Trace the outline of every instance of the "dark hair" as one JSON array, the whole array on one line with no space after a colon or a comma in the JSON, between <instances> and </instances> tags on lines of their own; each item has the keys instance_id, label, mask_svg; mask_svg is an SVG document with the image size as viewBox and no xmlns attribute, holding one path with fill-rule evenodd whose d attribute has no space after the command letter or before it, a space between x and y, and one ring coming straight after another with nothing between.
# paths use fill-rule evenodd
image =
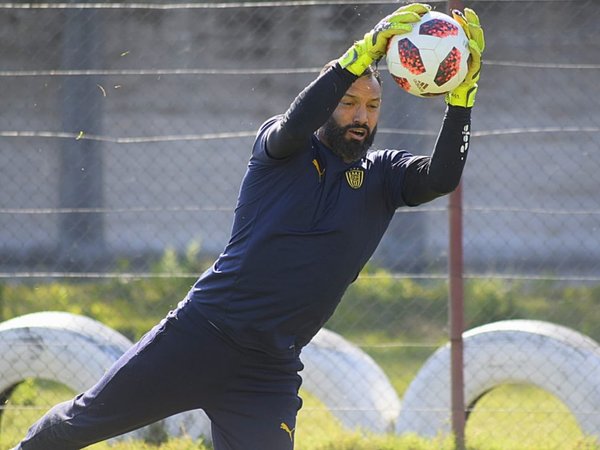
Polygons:
<instances>
[{"instance_id":1,"label":"dark hair","mask_svg":"<svg viewBox=\"0 0 600 450\"><path fill-rule=\"evenodd\" d=\"M366 68L361 77L370 76L376 79L380 87L382 84L380 73L375 66L370 65ZM319 73L322 74L331 67L338 63L338 59L334 59L325 64Z\"/></svg>"}]
</instances>

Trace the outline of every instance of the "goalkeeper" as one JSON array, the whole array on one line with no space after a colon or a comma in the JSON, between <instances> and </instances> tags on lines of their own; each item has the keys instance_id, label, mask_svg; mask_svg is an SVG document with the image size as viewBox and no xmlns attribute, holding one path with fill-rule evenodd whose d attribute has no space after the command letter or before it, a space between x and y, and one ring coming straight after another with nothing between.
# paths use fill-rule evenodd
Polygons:
<instances>
[{"instance_id":1,"label":"goalkeeper","mask_svg":"<svg viewBox=\"0 0 600 450\"><path fill-rule=\"evenodd\" d=\"M330 317L348 286L353 282L378 245L397 208L421 204L452 191L458 185L469 149L471 111L477 90L484 39L477 15L471 10L453 13L469 36L471 51L468 75L462 84L446 96L447 110L431 156L415 156L404 150L368 151L375 137L381 104L381 80L372 65L384 55L389 38L409 31L430 6L415 3L404 6L382 20L339 59L327 65L318 78L299 94L285 114L268 119L259 130L238 199L230 241L213 266L202 274L182 302L113 365L95 386L71 400L56 406L32 426L17 450L76 450L186 410L203 409L211 419L214 450L291 450L294 446L296 415L302 404L298 394L301 383L301 350Z\"/></svg>"}]
</instances>

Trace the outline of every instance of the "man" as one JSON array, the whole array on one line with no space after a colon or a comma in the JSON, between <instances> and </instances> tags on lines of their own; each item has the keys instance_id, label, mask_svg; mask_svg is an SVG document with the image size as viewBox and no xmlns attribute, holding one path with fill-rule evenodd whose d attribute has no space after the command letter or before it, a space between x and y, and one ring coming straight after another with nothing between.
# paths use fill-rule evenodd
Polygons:
<instances>
[{"instance_id":1,"label":"man","mask_svg":"<svg viewBox=\"0 0 600 450\"><path fill-rule=\"evenodd\" d=\"M380 78L370 66L384 55L388 39L397 34L408 32L430 6L415 3L399 8L351 47L340 59L326 67L319 77L298 96L285 114L272 118L260 127L240 192L230 241L213 266L201 276L180 305L118 360L95 386L72 400L54 407L34 425L17 449L30 450L75 450L182 411L203 408L211 420L215 450L292 450L296 417L300 406L300 352L332 314L349 284L353 282L376 248L397 207L418 205L452 191L459 183L468 148L470 114L476 91L484 40L477 15L471 10L455 14L469 37L472 55L466 81L446 97L448 108L432 157L414 156L404 151L387 150L367 153L376 133L381 101Z\"/></svg>"}]
</instances>

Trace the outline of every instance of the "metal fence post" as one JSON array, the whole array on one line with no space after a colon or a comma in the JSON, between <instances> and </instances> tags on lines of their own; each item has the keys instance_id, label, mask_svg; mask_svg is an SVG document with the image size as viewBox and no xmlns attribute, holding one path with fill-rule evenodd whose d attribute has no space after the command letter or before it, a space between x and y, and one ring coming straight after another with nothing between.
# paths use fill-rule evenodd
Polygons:
<instances>
[{"instance_id":1,"label":"metal fence post","mask_svg":"<svg viewBox=\"0 0 600 450\"><path fill-rule=\"evenodd\" d=\"M99 135L102 121L101 107L102 95L95 76L66 76L62 84L62 115L64 131L72 133L78 137L65 140L61 148L59 181L60 199L60 207L71 211L61 215L58 253L61 261L72 270L83 271L104 255L104 234L102 213L81 210L103 207L103 159L101 145L98 141L87 139L87 135ZM64 13L65 22L63 32L62 65L65 70L88 70L102 66L101 48L103 44L101 23L94 10L82 9L67 9Z\"/></svg>"},{"instance_id":2,"label":"metal fence post","mask_svg":"<svg viewBox=\"0 0 600 450\"><path fill-rule=\"evenodd\" d=\"M465 450L465 428L466 420L464 396L463 347L462 335L464 328L464 296L463 273L463 244L462 205L462 182L449 198L449 304L449 327L451 351L451 361L450 365L452 424L456 450ZM449 13L454 9L463 9L462 0L448 0L447 8Z\"/></svg>"}]
</instances>

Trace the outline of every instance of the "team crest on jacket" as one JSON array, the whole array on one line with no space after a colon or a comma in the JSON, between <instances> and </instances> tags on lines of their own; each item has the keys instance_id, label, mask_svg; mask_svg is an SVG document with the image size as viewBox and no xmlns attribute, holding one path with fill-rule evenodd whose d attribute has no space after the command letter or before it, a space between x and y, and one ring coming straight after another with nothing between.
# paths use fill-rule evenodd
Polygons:
<instances>
[{"instance_id":1,"label":"team crest on jacket","mask_svg":"<svg viewBox=\"0 0 600 450\"><path fill-rule=\"evenodd\" d=\"M358 189L362 186L364 178L364 170L360 168L352 168L345 172L346 179L349 185L353 189Z\"/></svg>"}]
</instances>

